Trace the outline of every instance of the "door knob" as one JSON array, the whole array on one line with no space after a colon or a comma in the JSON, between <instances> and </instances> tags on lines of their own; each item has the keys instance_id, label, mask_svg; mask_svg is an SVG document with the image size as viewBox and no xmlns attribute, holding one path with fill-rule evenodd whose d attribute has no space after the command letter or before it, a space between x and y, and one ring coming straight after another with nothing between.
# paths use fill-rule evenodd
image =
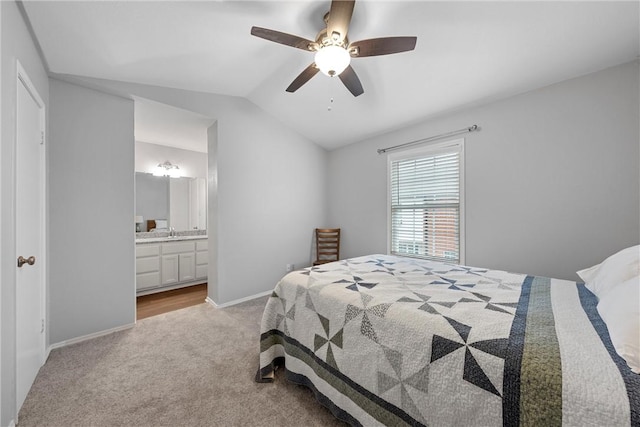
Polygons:
<instances>
[{"instance_id":1,"label":"door knob","mask_svg":"<svg viewBox=\"0 0 640 427\"><path fill-rule=\"evenodd\" d=\"M17 265L18 267L22 267L25 263L30 265L34 265L36 260L37 259L33 256L31 256L25 259L23 256L19 256L17 260Z\"/></svg>"}]
</instances>

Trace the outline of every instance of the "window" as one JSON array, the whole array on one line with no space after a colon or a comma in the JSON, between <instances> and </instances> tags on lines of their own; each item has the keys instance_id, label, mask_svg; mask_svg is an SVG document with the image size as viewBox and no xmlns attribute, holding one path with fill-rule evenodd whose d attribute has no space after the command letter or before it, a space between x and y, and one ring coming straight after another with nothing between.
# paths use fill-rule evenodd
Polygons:
<instances>
[{"instance_id":1,"label":"window","mask_svg":"<svg viewBox=\"0 0 640 427\"><path fill-rule=\"evenodd\" d=\"M390 250L391 254L417 257L455 263L463 263L463 190L463 140L457 140L396 155L389 155L390 215Z\"/></svg>"}]
</instances>

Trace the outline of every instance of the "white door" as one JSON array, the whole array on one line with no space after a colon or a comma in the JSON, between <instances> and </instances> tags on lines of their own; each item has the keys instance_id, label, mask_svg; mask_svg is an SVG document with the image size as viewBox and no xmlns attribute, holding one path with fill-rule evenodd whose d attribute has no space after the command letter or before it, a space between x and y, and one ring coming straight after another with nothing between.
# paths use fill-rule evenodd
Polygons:
<instances>
[{"instance_id":1,"label":"white door","mask_svg":"<svg viewBox=\"0 0 640 427\"><path fill-rule=\"evenodd\" d=\"M163 286L172 285L178 283L179 278L178 274L179 268L179 259L178 254L174 254L170 255L163 255L161 265L161 282Z\"/></svg>"},{"instance_id":2,"label":"white door","mask_svg":"<svg viewBox=\"0 0 640 427\"><path fill-rule=\"evenodd\" d=\"M179 282L190 281L195 280L195 252L179 254Z\"/></svg>"},{"instance_id":3,"label":"white door","mask_svg":"<svg viewBox=\"0 0 640 427\"><path fill-rule=\"evenodd\" d=\"M16 277L16 392L17 412L20 409L44 360L44 211L44 105L24 71L18 63L16 150Z\"/></svg>"}]
</instances>

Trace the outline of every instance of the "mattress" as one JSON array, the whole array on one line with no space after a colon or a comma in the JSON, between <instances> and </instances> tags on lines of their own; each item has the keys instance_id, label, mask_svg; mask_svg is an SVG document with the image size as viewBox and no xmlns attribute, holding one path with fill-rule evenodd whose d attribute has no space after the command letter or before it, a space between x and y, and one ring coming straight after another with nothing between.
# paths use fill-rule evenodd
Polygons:
<instances>
[{"instance_id":1,"label":"mattress","mask_svg":"<svg viewBox=\"0 0 640 427\"><path fill-rule=\"evenodd\" d=\"M378 254L330 263L289 273L277 284L266 305L261 324L259 382L269 382L281 366L287 379L311 388L320 402L329 408L335 416L353 425L580 425L640 425L640 375L633 373L613 349L604 324L597 313L595 296L580 283L495 270Z\"/></svg>"}]
</instances>

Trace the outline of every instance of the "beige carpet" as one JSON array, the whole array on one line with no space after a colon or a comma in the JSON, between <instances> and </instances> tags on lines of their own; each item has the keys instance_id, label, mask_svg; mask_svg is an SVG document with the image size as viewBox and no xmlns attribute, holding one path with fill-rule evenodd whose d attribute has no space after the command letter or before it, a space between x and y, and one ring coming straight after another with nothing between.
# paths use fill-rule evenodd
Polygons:
<instances>
[{"instance_id":1,"label":"beige carpet","mask_svg":"<svg viewBox=\"0 0 640 427\"><path fill-rule=\"evenodd\" d=\"M289 383L280 374L272 384L255 384L254 378L258 365L260 319L267 297L220 310L204 304L141 320L131 329L52 351L48 360L41 370L19 414L19 426L289 426L320 426L345 425L333 417L329 411L317 402L309 389Z\"/></svg>"}]
</instances>

